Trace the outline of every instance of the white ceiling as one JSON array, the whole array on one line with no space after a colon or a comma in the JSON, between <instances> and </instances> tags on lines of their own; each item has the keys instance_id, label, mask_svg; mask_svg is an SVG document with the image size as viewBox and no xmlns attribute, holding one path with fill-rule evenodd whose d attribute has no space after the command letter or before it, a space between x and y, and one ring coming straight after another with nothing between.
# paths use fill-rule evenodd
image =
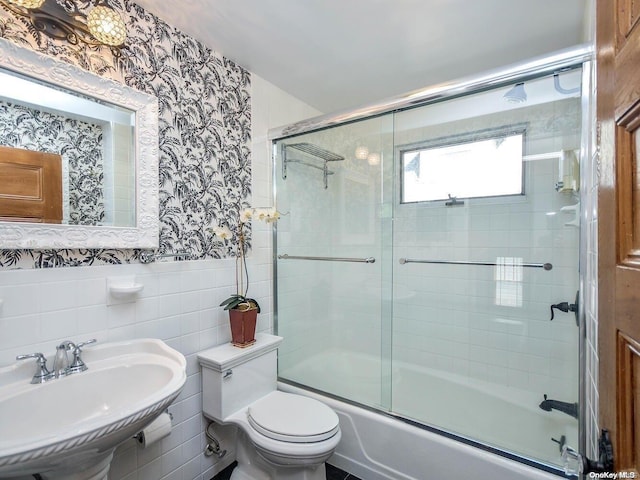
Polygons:
<instances>
[{"instance_id":1,"label":"white ceiling","mask_svg":"<svg viewBox=\"0 0 640 480\"><path fill-rule=\"evenodd\" d=\"M225 56L319 110L326 113L371 103L423 87L475 74L585 42L584 27L587 7L592 0L184 0L180 1L136 0L141 6Z\"/></svg>"}]
</instances>

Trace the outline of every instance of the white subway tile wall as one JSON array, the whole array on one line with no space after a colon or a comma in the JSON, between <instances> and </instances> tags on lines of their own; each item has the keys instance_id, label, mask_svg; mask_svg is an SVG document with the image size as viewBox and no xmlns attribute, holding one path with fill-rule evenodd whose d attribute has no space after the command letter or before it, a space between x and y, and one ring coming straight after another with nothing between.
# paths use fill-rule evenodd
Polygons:
<instances>
[{"instance_id":1,"label":"white subway tile wall","mask_svg":"<svg viewBox=\"0 0 640 480\"><path fill-rule=\"evenodd\" d=\"M577 401L577 347L578 331L573 314L557 313L550 322L550 304L567 301L573 303L578 287L578 228L564 225L569 219L559 208L578 201L552 191L557 172L557 160L528 162L526 175L529 179L526 198L501 199L494 202L467 200L464 206L447 208L440 205L402 205L397 210L394 285L398 299L394 304L394 358L403 364L416 365L442 370L468 378L528 391L541 397L545 393L554 398ZM417 259L494 262L501 266L407 264L399 265L397 260L402 257ZM553 263L553 270L520 267L519 263L548 263Z\"/></svg>"},{"instance_id":2,"label":"white subway tile wall","mask_svg":"<svg viewBox=\"0 0 640 480\"><path fill-rule=\"evenodd\" d=\"M585 420L586 452L590 458L598 458L599 454L598 440L599 436L599 406L598 383L599 367L598 344L598 203L599 161L597 145L595 109L595 101L596 87L593 80L591 84L592 94L588 104L591 114L588 118L592 136L586 144L585 153L587 160L584 170L584 183L587 187L583 193L583 220L585 224L582 230L585 234L586 240L583 244L586 259L583 295L584 317L586 323L585 356L585 408L586 416ZM595 72L591 72L592 78Z\"/></svg>"},{"instance_id":3,"label":"white subway tile wall","mask_svg":"<svg viewBox=\"0 0 640 480\"><path fill-rule=\"evenodd\" d=\"M230 340L227 312L217 305L234 289L234 259L181 262L159 262L148 265L127 265L73 268L69 269L33 269L21 272L0 271L0 299L4 300L0 322L0 365L14 363L16 354L40 351L51 357L57 344L66 339L81 341L93 338L105 342L148 337L159 338L186 356L188 379L183 391L169 410L174 416L172 434L151 448L142 450L132 439L117 450L110 479L144 479L155 480L166 478L209 479L214 474L215 456L207 458L202 455L206 441L203 433L207 423L201 412L200 368L197 362L197 352ZM271 331L272 319L268 271L257 267L270 263L270 258L254 251L249 258L252 289L262 307L259 325L259 331ZM135 274L135 280L145 286L134 302L107 306L106 278Z\"/></svg>"}]
</instances>

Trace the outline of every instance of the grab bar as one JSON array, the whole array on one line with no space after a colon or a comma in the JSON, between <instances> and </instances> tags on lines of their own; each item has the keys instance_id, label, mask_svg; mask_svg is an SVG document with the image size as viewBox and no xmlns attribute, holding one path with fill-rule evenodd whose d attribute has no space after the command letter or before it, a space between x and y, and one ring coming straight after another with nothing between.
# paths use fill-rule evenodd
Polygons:
<instances>
[{"instance_id":1,"label":"grab bar","mask_svg":"<svg viewBox=\"0 0 640 480\"><path fill-rule=\"evenodd\" d=\"M278 255L277 259L288 260L292 259L295 260L305 260L328 261L345 262L364 263L368 263L370 264L375 263L375 257L359 258L331 257L300 256L291 256L287 254L281 254L283 255Z\"/></svg>"},{"instance_id":2,"label":"grab bar","mask_svg":"<svg viewBox=\"0 0 640 480\"><path fill-rule=\"evenodd\" d=\"M498 266L514 266L532 268L542 268L547 271L551 270L554 266L550 263L525 263L505 262L501 263L489 262L459 261L426 260L421 260L404 258L400 258L399 263L403 265L409 263L439 264L464 265Z\"/></svg>"}]
</instances>

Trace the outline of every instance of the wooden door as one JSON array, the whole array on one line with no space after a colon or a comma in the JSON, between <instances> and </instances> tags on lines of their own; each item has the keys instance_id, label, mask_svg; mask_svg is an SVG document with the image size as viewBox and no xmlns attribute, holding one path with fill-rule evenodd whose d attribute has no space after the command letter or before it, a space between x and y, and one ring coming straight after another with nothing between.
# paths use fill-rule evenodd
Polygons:
<instances>
[{"instance_id":1,"label":"wooden door","mask_svg":"<svg viewBox=\"0 0 640 480\"><path fill-rule=\"evenodd\" d=\"M45 223L61 223L62 217L62 192L61 159L60 155L0 146L0 220Z\"/></svg>"},{"instance_id":2,"label":"wooden door","mask_svg":"<svg viewBox=\"0 0 640 480\"><path fill-rule=\"evenodd\" d=\"M609 429L613 440L615 471L636 472L636 478L640 465L640 174L640 63L640 3L636 0L597 0L597 13L596 17L598 142L600 166L598 221L599 225L599 330L598 334L600 370L599 380L600 426Z\"/></svg>"}]
</instances>

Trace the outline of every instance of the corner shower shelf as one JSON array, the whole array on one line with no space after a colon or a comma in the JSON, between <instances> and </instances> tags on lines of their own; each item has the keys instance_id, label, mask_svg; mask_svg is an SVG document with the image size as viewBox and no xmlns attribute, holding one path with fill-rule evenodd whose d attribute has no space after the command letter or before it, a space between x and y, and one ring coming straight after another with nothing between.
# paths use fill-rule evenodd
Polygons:
<instances>
[{"instance_id":1,"label":"corner shower shelf","mask_svg":"<svg viewBox=\"0 0 640 480\"><path fill-rule=\"evenodd\" d=\"M328 169L328 162L343 161L344 157L310 143L302 142L304 143L287 144L283 144L282 151L282 156L283 160L282 167L282 178L287 179L287 164L292 163L296 163L320 170L323 172L324 189L328 189L328 176L335 173ZM306 155L305 159L293 158L288 158L288 151L290 149L296 152L301 152ZM310 162L312 161L319 161L323 162L321 166Z\"/></svg>"}]
</instances>

